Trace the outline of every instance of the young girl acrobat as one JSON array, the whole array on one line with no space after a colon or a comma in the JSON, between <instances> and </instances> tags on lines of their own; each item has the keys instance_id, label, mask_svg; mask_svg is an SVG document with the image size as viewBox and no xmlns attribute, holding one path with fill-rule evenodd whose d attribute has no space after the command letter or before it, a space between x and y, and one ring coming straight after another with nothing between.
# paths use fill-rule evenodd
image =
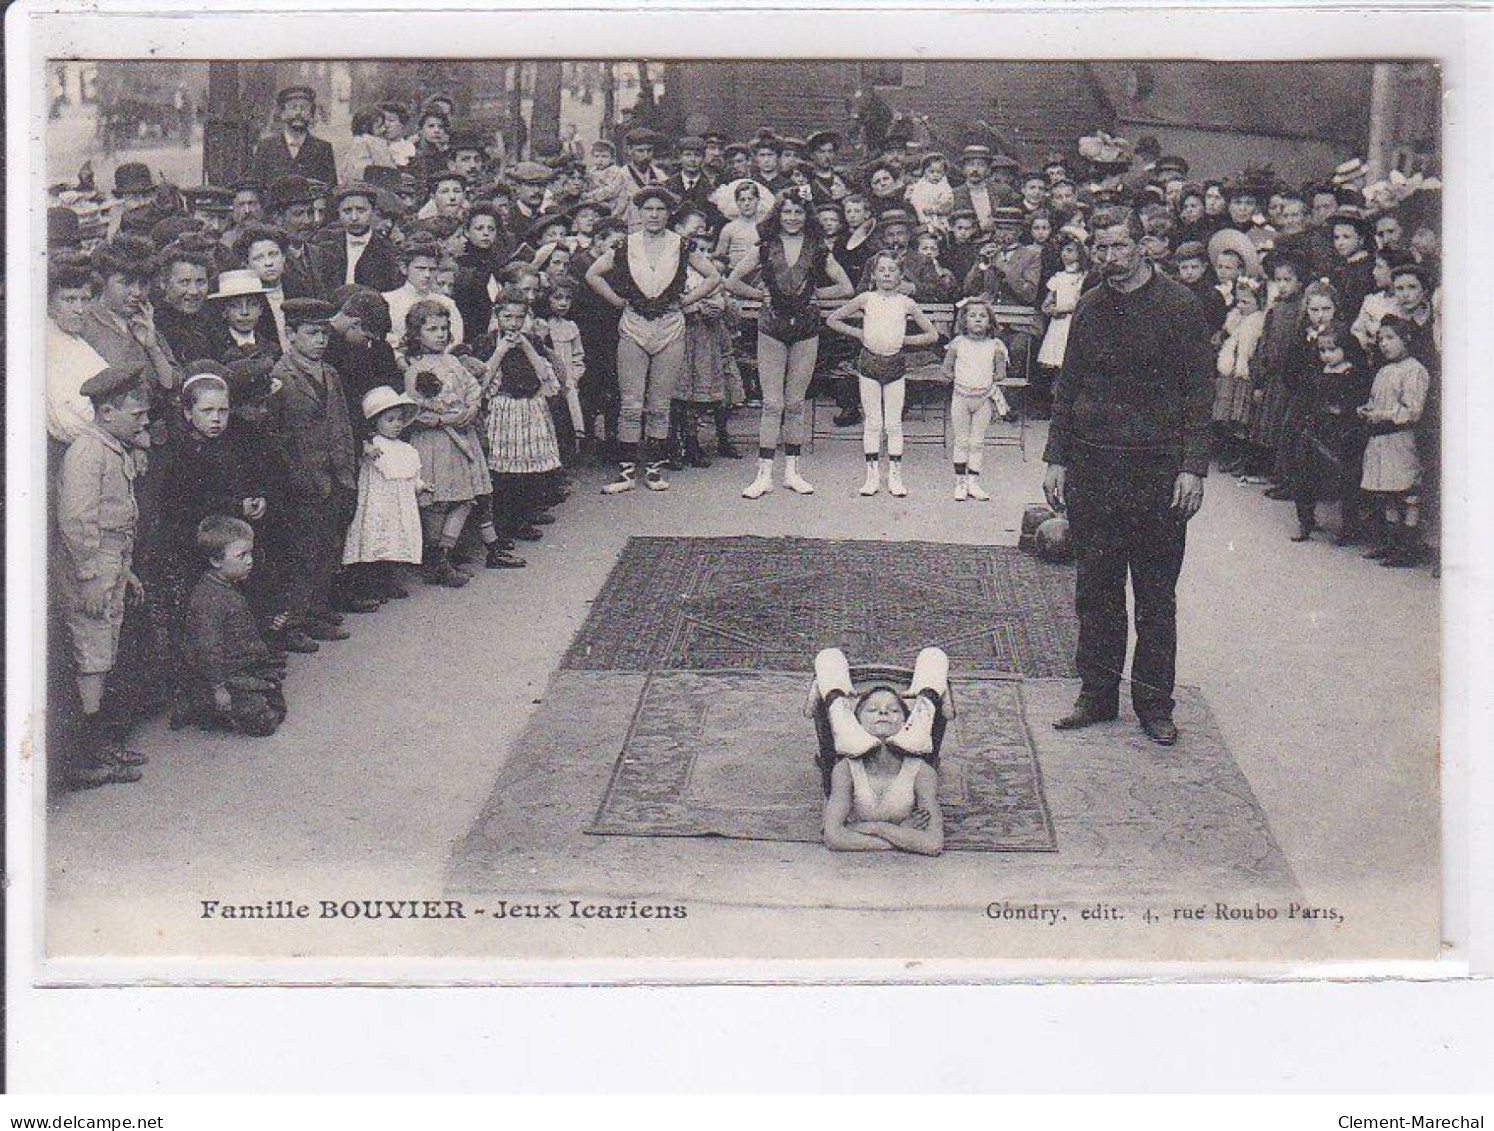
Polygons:
<instances>
[{"instance_id":1,"label":"young girl acrobat","mask_svg":"<svg viewBox=\"0 0 1494 1131\"><path fill-rule=\"evenodd\" d=\"M949 416L953 437L953 463L956 480L954 499L959 500L989 501L990 496L979 483L985 435L993 414L1006 420L1011 415L1000 384L1006 377L1009 361L1007 349L995 332L994 312L984 297L973 297L959 302L958 333L946 352L944 367L952 386Z\"/></svg>"}]
</instances>

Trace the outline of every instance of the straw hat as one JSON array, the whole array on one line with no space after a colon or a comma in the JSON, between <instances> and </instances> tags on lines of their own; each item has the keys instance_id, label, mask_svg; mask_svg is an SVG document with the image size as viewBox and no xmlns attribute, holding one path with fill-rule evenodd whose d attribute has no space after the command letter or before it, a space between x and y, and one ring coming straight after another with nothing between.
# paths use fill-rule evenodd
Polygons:
<instances>
[{"instance_id":1,"label":"straw hat","mask_svg":"<svg viewBox=\"0 0 1494 1131\"><path fill-rule=\"evenodd\" d=\"M1218 256L1225 250L1234 252L1242 259L1243 270L1246 275L1259 275L1262 269L1259 250L1246 234L1232 228L1225 228L1215 233L1209 240L1208 251L1210 261L1217 271Z\"/></svg>"},{"instance_id":2,"label":"straw hat","mask_svg":"<svg viewBox=\"0 0 1494 1131\"><path fill-rule=\"evenodd\" d=\"M362 411L365 418L371 420L392 408L407 406L414 408L418 406L414 400L388 386L379 386L370 390L362 399Z\"/></svg>"},{"instance_id":3,"label":"straw hat","mask_svg":"<svg viewBox=\"0 0 1494 1131\"><path fill-rule=\"evenodd\" d=\"M266 291L260 279L253 271L245 269L223 271L218 277L216 290L207 297L211 300L230 299L251 295L264 295Z\"/></svg>"}]
</instances>

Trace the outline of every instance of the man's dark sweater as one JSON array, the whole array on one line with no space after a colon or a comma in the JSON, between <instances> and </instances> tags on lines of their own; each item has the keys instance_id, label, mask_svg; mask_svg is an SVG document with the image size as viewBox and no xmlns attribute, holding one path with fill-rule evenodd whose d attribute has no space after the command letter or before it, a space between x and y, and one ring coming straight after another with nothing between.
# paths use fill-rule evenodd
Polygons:
<instances>
[{"instance_id":1,"label":"man's dark sweater","mask_svg":"<svg viewBox=\"0 0 1494 1131\"><path fill-rule=\"evenodd\" d=\"M1215 388L1208 329L1200 303L1183 285L1154 271L1150 280L1132 292L1122 292L1105 283L1083 294L1073 317L1063 368L1055 391L1052 421L1044 461L1065 466L1083 457L1167 456L1177 469L1205 476L1210 459L1210 427Z\"/></svg>"}]
</instances>

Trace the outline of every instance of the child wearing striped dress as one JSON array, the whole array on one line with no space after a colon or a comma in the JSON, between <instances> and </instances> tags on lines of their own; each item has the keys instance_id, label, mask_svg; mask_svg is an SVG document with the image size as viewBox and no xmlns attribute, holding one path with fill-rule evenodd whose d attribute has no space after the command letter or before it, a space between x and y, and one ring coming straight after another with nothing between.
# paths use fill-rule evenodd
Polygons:
<instances>
[{"instance_id":1,"label":"child wearing striped dress","mask_svg":"<svg viewBox=\"0 0 1494 1131\"><path fill-rule=\"evenodd\" d=\"M559 383L550 364L523 329L529 316L529 304L522 290L510 285L501 293L494 307L495 331L492 352L486 361L483 385L487 401L487 431L489 467L493 475L495 511L511 526L517 536L528 539L538 534L523 517L541 506L549 474L561 468L557 436L545 393L550 390L559 391Z\"/></svg>"}]
</instances>

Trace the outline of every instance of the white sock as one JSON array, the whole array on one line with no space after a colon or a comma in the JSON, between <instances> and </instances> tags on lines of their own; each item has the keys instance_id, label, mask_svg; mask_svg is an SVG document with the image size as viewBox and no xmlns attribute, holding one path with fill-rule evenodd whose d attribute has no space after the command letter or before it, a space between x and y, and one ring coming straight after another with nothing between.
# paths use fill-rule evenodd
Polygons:
<instances>
[{"instance_id":1,"label":"white sock","mask_svg":"<svg viewBox=\"0 0 1494 1131\"><path fill-rule=\"evenodd\" d=\"M878 740L865 729L856 717L850 697L842 695L829 705L828 712L836 752L842 756L859 757L876 748Z\"/></svg>"},{"instance_id":2,"label":"white sock","mask_svg":"<svg viewBox=\"0 0 1494 1131\"><path fill-rule=\"evenodd\" d=\"M888 740L889 744L907 754L924 755L933 753L932 730L935 715L935 707L931 700L925 696L919 695L903 728Z\"/></svg>"}]
</instances>

